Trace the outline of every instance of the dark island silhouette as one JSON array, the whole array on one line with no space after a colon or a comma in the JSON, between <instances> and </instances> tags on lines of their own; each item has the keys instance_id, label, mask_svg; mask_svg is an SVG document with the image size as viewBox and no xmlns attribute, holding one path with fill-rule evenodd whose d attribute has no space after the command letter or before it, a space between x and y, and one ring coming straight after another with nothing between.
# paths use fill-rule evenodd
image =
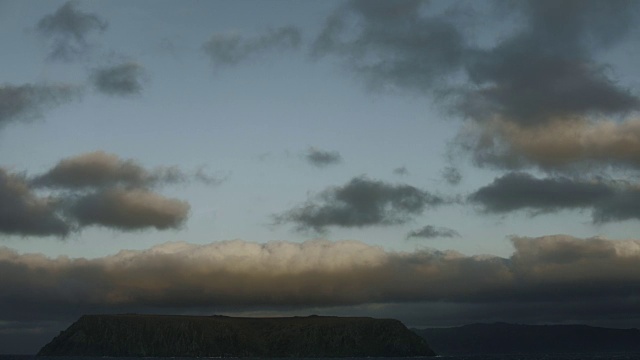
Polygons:
<instances>
[{"instance_id":1,"label":"dark island silhouette","mask_svg":"<svg viewBox=\"0 0 640 360\"><path fill-rule=\"evenodd\" d=\"M136 314L119 315L84 315L39 351L38 356L97 356L120 357L410 357L435 355L424 339L408 329L398 320L361 317L341 317L319 316L271 318L252 318L217 316L140 315Z\"/></svg>"},{"instance_id":2,"label":"dark island silhouette","mask_svg":"<svg viewBox=\"0 0 640 360\"><path fill-rule=\"evenodd\" d=\"M581 325L526 325L501 323L491 324L473 324L449 328L411 329L427 340L434 351L441 355L499 354L603 353L640 353L640 329L619 329L596 327Z\"/></svg>"}]
</instances>

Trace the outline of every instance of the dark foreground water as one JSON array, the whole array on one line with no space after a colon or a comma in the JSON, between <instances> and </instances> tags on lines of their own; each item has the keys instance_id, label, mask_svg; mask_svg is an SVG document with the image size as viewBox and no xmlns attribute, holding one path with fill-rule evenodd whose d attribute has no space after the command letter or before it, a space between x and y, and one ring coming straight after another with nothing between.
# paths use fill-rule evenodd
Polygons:
<instances>
[{"instance_id":1,"label":"dark foreground water","mask_svg":"<svg viewBox=\"0 0 640 360\"><path fill-rule=\"evenodd\" d=\"M520 354L498 355L476 355L448 356L405 358L341 358L352 360L584 360L640 360L640 353L622 353L596 354L578 353L576 354ZM117 358L95 357L37 357L30 355L0 355L0 360L103 360L107 359L120 360L169 360L192 360L195 358L183 358L179 357L169 358L159 358L151 357L143 358L127 357ZM338 360L335 358L299 358L306 360ZM266 360L263 358L234 358L240 360ZM269 360L293 360L296 358L273 358ZM203 359L221 359L219 358L200 358Z\"/></svg>"}]
</instances>

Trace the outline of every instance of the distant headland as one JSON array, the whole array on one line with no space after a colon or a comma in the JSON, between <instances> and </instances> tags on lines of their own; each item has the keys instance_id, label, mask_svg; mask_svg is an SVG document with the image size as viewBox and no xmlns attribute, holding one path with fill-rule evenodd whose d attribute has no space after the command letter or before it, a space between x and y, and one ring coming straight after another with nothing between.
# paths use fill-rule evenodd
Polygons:
<instances>
[{"instance_id":1,"label":"distant headland","mask_svg":"<svg viewBox=\"0 0 640 360\"><path fill-rule=\"evenodd\" d=\"M640 329L616 329L596 327L581 325L526 325L501 323L491 324L472 324L458 327L446 328L412 329L427 340L432 349L441 355L514 354L586 353L640 353Z\"/></svg>"},{"instance_id":2,"label":"distant headland","mask_svg":"<svg viewBox=\"0 0 640 360\"><path fill-rule=\"evenodd\" d=\"M210 316L146 315L127 314L123 315L84 315L39 351L38 356L99 356L122 357L410 357L435 355L424 339L408 329L398 320L361 317L332 317L322 316L267 318L255 318Z\"/></svg>"}]
</instances>

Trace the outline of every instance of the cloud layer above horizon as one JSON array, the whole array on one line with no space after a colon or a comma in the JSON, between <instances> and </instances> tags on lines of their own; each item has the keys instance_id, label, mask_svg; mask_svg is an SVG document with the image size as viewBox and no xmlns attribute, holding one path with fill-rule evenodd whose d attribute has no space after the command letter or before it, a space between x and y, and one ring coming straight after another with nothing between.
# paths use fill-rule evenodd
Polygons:
<instances>
[{"instance_id":1,"label":"cloud layer above horizon","mask_svg":"<svg viewBox=\"0 0 640 360\"><path fill-rule=\"evenodd\" d=\"M12 274L0 278L0 286L5 289L0 296L1 318L11 320L38 315L42 319L62 317L91 309L118 311L143 308L152 311L167 308L224 310L231 311L245 306L260 309L322 308L348 305L414 303L504 304L545 304L551 308L578 300L594 304L637 302L633 312L638 313L638 291L640 287L640 240L579 239L564 234L535 238L513 237L511 241L515 249L512 257L468 256L452 251L419 250L414 252L393 252L358 241L311 240L300 243L278 241L261 244L239 240L226 241L200 245L181 242L166 243L143 250L124 250L114 255L92 259L60 257L50 258L40 254L21 254L7 248L0 248L0 266L3 274ZM540 313L539 321L558 321ZM605 310L598 316L605 318L611 314Z\"/></svg>"}]
</instances>

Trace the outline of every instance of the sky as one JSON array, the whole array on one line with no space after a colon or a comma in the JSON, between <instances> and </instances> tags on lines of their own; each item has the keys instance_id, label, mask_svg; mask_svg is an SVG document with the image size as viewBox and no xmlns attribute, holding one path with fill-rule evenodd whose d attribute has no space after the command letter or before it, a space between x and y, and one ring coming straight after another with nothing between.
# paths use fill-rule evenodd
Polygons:
<instances>
[{"instance_id":1,"label":"sky","mask_svg":"<svg viewBox=\"0 0 640 360\"><path fill-rule=\"evenodd\" d=\"M33 353L84 313L221 314L243 316L337 315L397 318L410 327L436 327L500 321L533 324L577 323L623 328L640 326L640 76L640 1L535 0L455 1L144 0L72 1L0 0L0 353Z\"/></svg>"}]
</instances>

